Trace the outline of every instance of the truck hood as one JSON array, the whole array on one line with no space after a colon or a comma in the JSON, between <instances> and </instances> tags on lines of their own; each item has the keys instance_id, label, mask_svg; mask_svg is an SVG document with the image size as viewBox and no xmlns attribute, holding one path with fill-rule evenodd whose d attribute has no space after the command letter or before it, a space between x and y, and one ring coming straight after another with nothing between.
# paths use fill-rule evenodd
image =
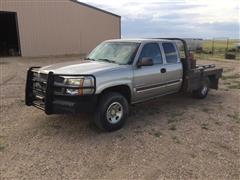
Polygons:
<instances>
[{"instance_id":1,"label":"truck hood","mask_svg":"<svg viewBox=\"0 0 240 180\"><path fill-rule=\"evenodd\" d=\"M80 60L76 61L69 62L59 63L43 67L39 69L39 72L44 73L49 73L50 71L56 74L94 74L98 72L109 70L114 70L112 69L120 68L121 66L117 64L99 61Z\"/></svg>"}]
</instances>

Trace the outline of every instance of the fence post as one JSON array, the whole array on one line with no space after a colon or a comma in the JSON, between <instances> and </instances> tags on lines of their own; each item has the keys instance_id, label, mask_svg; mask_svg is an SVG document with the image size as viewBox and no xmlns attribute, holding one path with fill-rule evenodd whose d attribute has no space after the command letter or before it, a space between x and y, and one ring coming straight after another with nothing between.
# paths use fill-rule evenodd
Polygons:
<instances>
[{"instance_id":1,"label":"fence post","mask_svg":"<svg viewBox=\"0 0 240 180\"><path fill-rule=\"evenodd\" d=\"M214 39L213 37L212 44L212 57L214 54Z\"/></svg>"},{"instance_id":2,"label":"fence post","mask_svg":"<svg viewBox=\"0 0 240 180\"><path fill-rule=\"evenodd\" d=\"M227 40L227 46L226 51L228 51L229 43L229 37Z\"/></svg>"}]
</instances>

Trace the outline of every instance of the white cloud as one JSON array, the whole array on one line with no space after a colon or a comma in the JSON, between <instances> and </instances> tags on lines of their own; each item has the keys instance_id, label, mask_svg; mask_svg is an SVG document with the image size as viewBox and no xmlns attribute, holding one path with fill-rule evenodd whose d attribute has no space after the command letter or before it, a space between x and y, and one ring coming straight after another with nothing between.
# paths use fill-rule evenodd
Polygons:
<instances>
[{"instance_id":1,"label":"white cloud","mask_svg":"<svg viewBox=\"0 0 240 180\"><path fill-rule=\"evenodd\" d=\"M117 0L79 0L81 1L122 16L122 31L124 36L135 36L134 33L143 36L154 36L158 35L160 31L165 36L177 34L184 36L192 36L196 37L199 36L203 37L226 36L235 38L239 38L240 8L240 0ZM171 32L165 27L169 27L176 29ZM139 33L140 29L144 29L145 32ZM142 27L143 24L148 27Z\"/></svg>"},{"instance_id":2,"label":"white cloud","mask_svg":"<svg viewBox=\"0 0 240 180\"><path fill-rule=\"evenodd\" d=\"M239 11L239 5L240 1L236 0L186 0L186 3L191 3L203 6L199 7L189 10L189 13L193 12L199 14L198 20L200 20L200 22L206 23L225 22L235 22L239 21L239 17L240 18L238 13ZM187 11L186 14L188 13Z\"/></svg>"},{"instance_id":3,"label":"white cloud","mask_svg":"<svg viewBox=\"0 0 240 180\"><path fill-rule=\"evenodd\" d=\"M156 21L157 20L161 20L161 17L172 14L176 13L180 13L182 16L185 15L185 17L192 21L196 21L200 23L230 22L234 22L239 21L239 5L240 1L236 0L172 0L139 0L122 0L118 1L114 0L101 0L103 1L95 0L82 0L82 2L85 2L121 15L125 19L147 19ZM199 15L192 17L188 15L194 14Z\"/></svg>"}]
</instances>

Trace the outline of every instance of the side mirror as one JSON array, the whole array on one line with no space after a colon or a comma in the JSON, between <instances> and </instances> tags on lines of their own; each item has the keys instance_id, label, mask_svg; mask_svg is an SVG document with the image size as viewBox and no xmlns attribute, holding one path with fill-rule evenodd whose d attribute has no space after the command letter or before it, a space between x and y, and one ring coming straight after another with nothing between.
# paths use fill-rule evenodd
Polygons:
<instances>
[{"instance_id":1,"label":"side mirror","mask_svg":"<svg viewBox=\"0 0 240 180\"><path fill-rule=\"evenodd\" d=\"M148 57L143 57L145 58L140 59L137 64L138 67L145 66L153 66L153 60L152 59Z\"/></svg>"}]
</instances>

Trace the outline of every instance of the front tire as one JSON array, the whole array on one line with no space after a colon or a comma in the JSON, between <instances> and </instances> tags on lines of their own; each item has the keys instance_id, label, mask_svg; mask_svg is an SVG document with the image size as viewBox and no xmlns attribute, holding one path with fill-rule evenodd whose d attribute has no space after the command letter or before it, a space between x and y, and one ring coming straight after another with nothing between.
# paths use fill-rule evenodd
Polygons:
<instances>
[{"instance_id":1,"label":"front tire","mask_svg":"<svg viewBox=\"0 0 240 180\"><path fill-rule=\"evenodd\" d=\"M108 92L110 93L103 94L99 102L97 107L97 111L95 114L94 121L97 126L101 129L105 131L114 131L119 129L122 128L125 123L128 116L128 103L125 97L119 93L112 92Z\"/></svg>"}]
</instances>

